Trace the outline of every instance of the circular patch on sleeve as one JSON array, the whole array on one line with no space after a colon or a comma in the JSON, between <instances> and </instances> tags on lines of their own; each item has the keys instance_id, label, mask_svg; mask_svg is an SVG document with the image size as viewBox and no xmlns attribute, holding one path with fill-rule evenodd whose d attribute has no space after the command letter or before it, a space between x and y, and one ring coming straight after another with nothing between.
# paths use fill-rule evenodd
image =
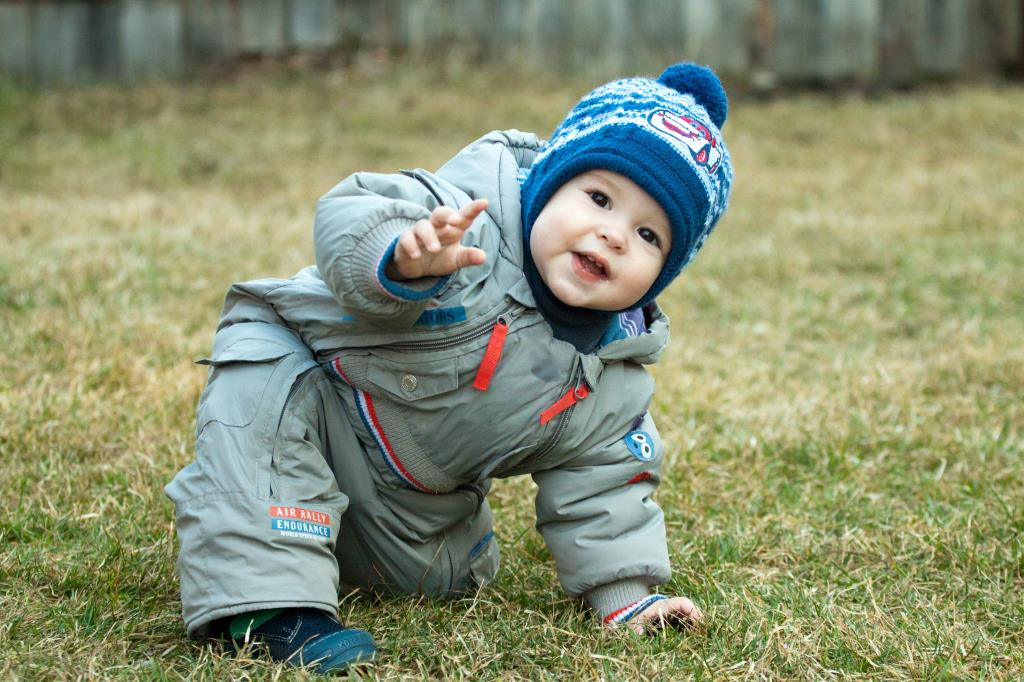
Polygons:
<instances>
[{"instance_id":1,"label":"circular patch on sleeve","mask_svg":"<svg viewBox=\"0 0 1024 682\"><path fill-rule=\"evenodd\" d=\"M624 441L631 454L637 459L643 461L652 461L655 457L654 440L649 434L643 431L636 430L630 432L624 437Z\"/></svg>"}]
</instances>

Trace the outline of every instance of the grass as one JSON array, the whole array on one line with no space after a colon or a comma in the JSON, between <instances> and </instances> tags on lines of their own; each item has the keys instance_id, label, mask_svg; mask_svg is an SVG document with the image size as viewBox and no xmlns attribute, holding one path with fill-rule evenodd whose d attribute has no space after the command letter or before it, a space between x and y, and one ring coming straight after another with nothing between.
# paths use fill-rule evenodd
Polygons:
<instances>
[{"instance_id":1,"label":"grass","mask_svg":"<svg viewBox=\"0 0 1024 682\"><path fill-rule=\"evenodd\" d=\"M661 300L673 319L673 344L655 371L659 389L653 408L669 448L659 500L666 512L675 576L666 591L693 597L710 616L702 631L642 638L600 631L578 604L560 594L549 556L532 526L532 484L526 480L499 481L493 495L504 559L499 581L475 598L446 603L348 596L342 615L376 635L384 649L369 678L1020 679L1024 674L1024 285L1024 192L1020 191L1022 88L978 86L865 99L807 94L766 102L736 100L726 130L738 175L731 210L699 259ZM0 87L0 454L0 678L278 679L304 676L186 640L178 612L172 509L161 488L191 457L192 414L206 373L191 362L208 351L223 292L232 281L290 273L310 262L314 200L340 178L357 169L435 168L467 142L492 128L515 127L548 133L588 84L488 72L434 76L387 67L322 73L256 68L219 82L35 93Z\"/></svg>"}]
</instances>

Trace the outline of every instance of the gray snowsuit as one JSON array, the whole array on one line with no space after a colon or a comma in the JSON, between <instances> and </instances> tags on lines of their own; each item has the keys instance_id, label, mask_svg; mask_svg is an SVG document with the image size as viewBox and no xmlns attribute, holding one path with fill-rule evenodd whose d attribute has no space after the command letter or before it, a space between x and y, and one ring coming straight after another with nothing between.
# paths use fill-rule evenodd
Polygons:
<instances>
[{"instance_id":1,"label":"gray snowsuit","mask_svg":"<svg viewBox=\"0 0 1024 682\"><path fill-rule=\"evenodd\" d=\"M190 635L203 635L212 620L261 608L309 606L336 613L338 587L455 597L477 589L495 576L499 557L486 496L492 478L531 474L537 484L536 523L555 559L561 584L569 595L582 595L603 615L643 597L670 577L662 512L650 497L659 481L662 446L648 409L654 382L642 364L655 362L668 339L668 320L654 303L645 308L642 322L623 314L598 352L586 355L556 338L538 311L522 270L523 247L518 176L530 165L540 144L533 134L494 131L466 148L434 174L421 170L392 175L358 173L341 182L319 201L315 225L316 265L288 279L262 279L231 286L209 360L209 380L198 407L196 458L165 489L176 505L183 615ZM483 248L488 262L441 278L394 282L384 274L398 235L441 204L459 208L475 198L488 198L489 207L467 232L462 244Z\"/></svg>"}]
</instances>

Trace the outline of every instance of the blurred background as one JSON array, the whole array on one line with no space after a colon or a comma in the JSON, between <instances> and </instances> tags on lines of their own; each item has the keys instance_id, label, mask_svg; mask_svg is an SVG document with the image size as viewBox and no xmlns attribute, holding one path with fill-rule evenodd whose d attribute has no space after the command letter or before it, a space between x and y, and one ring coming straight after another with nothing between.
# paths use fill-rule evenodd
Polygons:
<instances>
[{"instance_id":1,"label":"blurred background","mask_svg":"<svg viewBox=\"0 0 1024 682\"><path fill-rule=\"evenodd\" d=\"M937 79L965 79L983 75L1022 74L1022 0L100 0L0 0L0 72L19 81L42 85L84 83L100 80L126 81L186 74L200 67L237 59L297 55L351 62L370 56L402 56L444 64L492 64L575 73L606 79L626 71L654 71L673 61L689 60L709 64L733 82L766 91L783 84L905 86Z\"/></svg>"}]
</instances>

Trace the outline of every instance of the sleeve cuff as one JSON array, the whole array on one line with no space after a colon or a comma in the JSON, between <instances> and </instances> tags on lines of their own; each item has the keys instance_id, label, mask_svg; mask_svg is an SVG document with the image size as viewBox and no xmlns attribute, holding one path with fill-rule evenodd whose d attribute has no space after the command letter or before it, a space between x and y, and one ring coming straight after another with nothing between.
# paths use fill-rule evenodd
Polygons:
<instances>
[{"instance_id":1,"label":"sleeve cuff","mask_svg":"<svg viewBox=\"0 0 1024 682\"><path fill-rule=\"evenodd\" d=\"M376 282L380 289L387 295L398 300L412 302L419 301L433 297L445 288L451 279L451 274L440 278L428 277L397 282L387 277L386 272L387 265L391 262L399 237L395 237L386 248L376 264L374 271Z\"/></svg>"},{"instance_id":2,"label":"sleeve cuff","mask_svg":"<svg viewBox=\"0 0 1024 682\"><path fill-rule=\"evenodd\" d=\"M650 586L643 580L635 578L629 578L610 583L588 591L583 595L586 601L605 623L623 622L642 609L637 607L648 598L661 595L653 595Z\"/></svg>"}]
</instances>

